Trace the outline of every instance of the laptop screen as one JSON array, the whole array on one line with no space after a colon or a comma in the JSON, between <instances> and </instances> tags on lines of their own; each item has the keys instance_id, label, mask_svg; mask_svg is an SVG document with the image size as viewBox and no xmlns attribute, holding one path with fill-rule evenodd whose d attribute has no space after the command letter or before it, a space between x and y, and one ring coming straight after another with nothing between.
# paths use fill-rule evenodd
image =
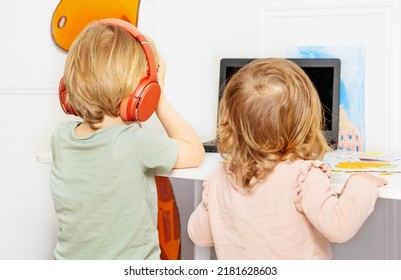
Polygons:
<instances>
[{"instance_id":1,"label":"laptop screen","mask_svg":"<svg viewBox=\"0 0 401 280\"><path fill-rule=\"evenodd\" d=\"M338 143L339 110L340 84L340 60L336 58L287 58L290 60L298 64L306 73L314 84L319 95L324 111L325 124L324 133L328 144L332 145ZM246 64L255 59L252 58L223 58L220 62L219 93L219 101L221 99L225 85L232 75L239 69Z\"/></svg>"}]
</instances>

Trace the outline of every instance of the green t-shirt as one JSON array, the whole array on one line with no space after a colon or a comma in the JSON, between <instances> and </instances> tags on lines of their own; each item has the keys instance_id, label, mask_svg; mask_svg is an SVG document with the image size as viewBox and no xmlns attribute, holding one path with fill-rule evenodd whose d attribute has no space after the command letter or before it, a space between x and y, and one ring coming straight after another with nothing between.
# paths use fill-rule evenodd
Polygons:
<instances>
[{"instance_id":1,"label":"green t-shirt","mask_svg":"<svg viewBox=\"0 0 401 280\"><path fill-rule=\"evenodd\" d=\"M77 138L74 134L74 130L79 123L75 122L62 123L54 132L51 139L53 162L50 178L50 185L55 208L60 225L55 253L55 259L160 259L160 253L157 228L157 195L153 171L154 167L169 171L174 167L178 153L178 145L176 141L149 129L141 128L135 124L114 126L98 130L90 136L85 138Z\"/></svg>"}]
</instances>

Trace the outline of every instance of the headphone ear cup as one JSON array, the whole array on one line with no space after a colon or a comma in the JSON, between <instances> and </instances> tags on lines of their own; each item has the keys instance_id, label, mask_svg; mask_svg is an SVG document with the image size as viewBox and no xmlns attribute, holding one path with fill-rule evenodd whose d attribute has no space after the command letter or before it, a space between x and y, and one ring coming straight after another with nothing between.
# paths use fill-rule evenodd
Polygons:
<instances>
[{"instance_id":1,"label":"headphone ear cup","mask_svg":"<svg viewBox=\"0 0 401 280\"><path fill-rule=\"evenodd\" d=\"M136 99L133 93L129 95L129 97L122 101L120 105L120 116L123 120L124 121L128 122L132 121L136 121L135 117L135 113L137 104L137 97Z\"/></svg>"},{"instance_id":2,"label":"headphone ear cup","mask_svg":"<svg viewBox=\"0 0 401 280\"><path fill-rule=\"evenodd\" d=\"M156 109L160 98L161 92L160 86L157 82L153 81L151 82L145 81L138 86L135 92L130 95L127 99L123 100L120 106L120 114L121 118L125 121L136 121L143 122L149 119Z\"/></svg>"},{"instance_id":3,"label":"headphone ear cup","mask_svg":"<svg viewBox=\"0 0 401 280\"><path fill-rule=\"evenodd\" d=\"M73 108L66 102L67 96L67 91L66 86L64 82L64 78L61 78L60 82L59 83L59 87L58 92L60 104L63 110L66 114L77 115Z\"/></svg>"},{"instance_id":4,"label":"headphone ear cup","mask_svg":"<svg viewBox=\"0 0 401 280\"><path fill-rule=\"evenodd\" d=\"M156 111L160 97L161 93L160 85L156 82L151 82L153 83L148 84L144 90L142 92L140 100L138 101L137 112L137 116L138 120L142 122L148 120L155 111Z\"/></svg>"}]
</instances>

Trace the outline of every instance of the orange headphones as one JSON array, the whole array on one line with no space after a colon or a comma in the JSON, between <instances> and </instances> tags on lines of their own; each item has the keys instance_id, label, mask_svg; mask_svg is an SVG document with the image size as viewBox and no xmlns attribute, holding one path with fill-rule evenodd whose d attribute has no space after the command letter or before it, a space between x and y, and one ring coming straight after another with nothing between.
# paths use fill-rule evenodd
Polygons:
<instances>
[{"instance_id":1,"label":"orange headphones","mask_svg":"<svg viewBox=\"0 0 401 280\"><path fill-rule=\"evenodd\" d=\"M148 67L147 76L142 79L137 87L129 97L121 102L120 107L120 116L125 121L138 121L142 122L147 120L153 113L157 107L161 92L161 90L157 80L157 71L155 59L149 43L146 39L135 26L128 22L123 20L112 18L99 20L100 23L116 25L126 30L141 44L148 62ZM66 102L67 92L66 87L64 83L64 79L62 78L59 84L59 98L62 109L67 114L77 115L76 111Z\"/></svg>"}]
</instances>

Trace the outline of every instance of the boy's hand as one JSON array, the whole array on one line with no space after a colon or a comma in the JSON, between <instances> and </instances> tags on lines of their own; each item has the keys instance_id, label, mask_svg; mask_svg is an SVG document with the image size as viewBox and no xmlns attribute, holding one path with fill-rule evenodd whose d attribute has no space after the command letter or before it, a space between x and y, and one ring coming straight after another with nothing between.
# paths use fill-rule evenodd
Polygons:
<instances>
[{"instance_id":1,"label":"boy's hand","mask_svg":"<svg viewBox=\"0 0 401 280\"><path fill-rule=\"evenodd\" d=\"M164 61L160 59L158 62L157 69L157 73L158 83L161 89L161 94L160 98L162 98L163 97L164 85L165 66L165 65Z\"/></svg>"}]
</instances>

